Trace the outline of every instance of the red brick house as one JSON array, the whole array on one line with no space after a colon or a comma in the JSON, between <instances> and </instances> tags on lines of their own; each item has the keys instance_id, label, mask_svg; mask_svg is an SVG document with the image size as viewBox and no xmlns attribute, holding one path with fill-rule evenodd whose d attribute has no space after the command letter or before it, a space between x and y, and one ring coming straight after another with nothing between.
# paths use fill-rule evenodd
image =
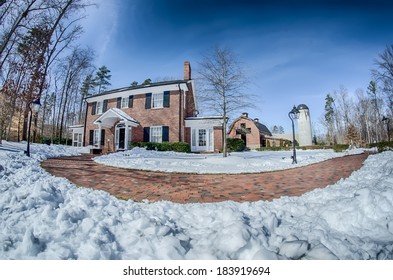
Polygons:
<instances>
[{"instance_id":1,"label":"red brick house","mask_svg":"<svg viewBox=\"0 0 393 280\"><path fill-rule=\"evenodd\" d=\"M86 117L82 136L80 126L71 127L73 133L74 145L79 146L78 139L83 139L83 146L89 146L105 153L128 149L131 142L185 142L189 143L193 152L217 152L221 150L222 128L222 123L218 117L198 117L195 92L195 82L191 78L191 67L189 62L184 62L184 80L175 80L128 87L111 90L86 98L87 105Z\"/></svg>"},{"instance_id":2,"label":"red brick house","mask_svg":"<svg viewBox=\"0 0 393 280\"><path fill-rule=\"evenodd\" d=\"M254 149L266 146L266 138L272 137L272 134L266 126L259 122L259 119L252 119L248 117L248 113L243 113L242 115L233 121L229 128L228 138L237 138L242 139L245 143L246 147L250 149Z\"/></svg>"}]
</instances>

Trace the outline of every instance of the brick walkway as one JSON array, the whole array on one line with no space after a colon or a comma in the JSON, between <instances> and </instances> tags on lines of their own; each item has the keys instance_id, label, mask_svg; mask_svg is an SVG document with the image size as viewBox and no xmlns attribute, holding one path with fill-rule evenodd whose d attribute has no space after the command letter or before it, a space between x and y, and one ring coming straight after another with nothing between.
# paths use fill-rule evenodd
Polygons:
<instances>
[{"instance_id":1,"label":"brick walkway","mask_svg":"<svg viewBox=\"0 0 393 280\"><path fill-rule=\"evenodd\" d=\"M283 196L297 196L316 188L322 188L335 183L342 178L346 178L354 171L361 167L368 154L362 154L333 159L303 167L281 171L246 174L223 175L219 174L211 175L153 172L116 168L98 164L91 160L92 156L87 155L49 159L42 163L42 167L55 176L65 177L77 185L94 189L106 191L119 198L141 201L145 199L152 201L166 200L179 203L216 202L228 200L241 201L271 200Z\"/></svg>"}]
</instances>

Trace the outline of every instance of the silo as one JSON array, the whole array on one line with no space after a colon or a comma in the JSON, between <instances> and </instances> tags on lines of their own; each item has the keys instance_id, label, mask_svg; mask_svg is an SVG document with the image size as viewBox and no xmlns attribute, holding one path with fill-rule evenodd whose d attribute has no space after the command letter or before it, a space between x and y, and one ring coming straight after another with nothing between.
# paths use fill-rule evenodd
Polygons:
<instances>
[{"instance_id":1,"label":"silo","mask_svg":"<svg viewBox=\"0 0 393 280\"><path fill-rule=\"evenodd\" d=\"M311 122L310 115L308 106L304 104L300 104L297 108L299 110L300 114L298 120L298 136L299 146L307 146L312 145L312 141Z\"/></svg>"}]
</instances>

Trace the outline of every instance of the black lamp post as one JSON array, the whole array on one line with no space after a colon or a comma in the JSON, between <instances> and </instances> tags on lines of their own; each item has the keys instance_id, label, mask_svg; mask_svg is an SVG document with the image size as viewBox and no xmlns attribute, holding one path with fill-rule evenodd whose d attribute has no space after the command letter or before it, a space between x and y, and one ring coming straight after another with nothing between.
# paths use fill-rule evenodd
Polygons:
<instances>
[{"instance_id":1,"label":"black lamp post","mask_svg":"<svg viewBox=\"0 0 393 280\"><path fill-rule=\"evenodd\" d=\"M289 111L288 115L291 120L292 124L293 139L292 143L293 149L293 154L292 158L293 160L292 164L297 164L296 154L295 141L295 134L294 123L294 119L298 119L299 117L300 111L294 106L290 112Z\"/></svg>"},{"instance_id":2,"label":"black lamp post","mask_svg":"<svg viewBox=\"0 0 393 280\"><path fill-rule=\"evenodd\" d=\"M390 142L390 130L389 125L390 119L384 116L382 119L382 121L386 126L387 128L388 142Z\"/></svg>"},{"instance_id":3,"label":"black lamp post","mask_svg":"<svg viewBox=\"0 0 393 280\"><path fill-rule=\"evenodd\" d=\"M29 103L28 105L30 112L29 122L28 127L27 147L26 154L29 158L30 156L30 143L31 125L33 112L35 113L39 111L40 105L41 107L40 99L38 98Z\"/></svg>"}]
</instances>

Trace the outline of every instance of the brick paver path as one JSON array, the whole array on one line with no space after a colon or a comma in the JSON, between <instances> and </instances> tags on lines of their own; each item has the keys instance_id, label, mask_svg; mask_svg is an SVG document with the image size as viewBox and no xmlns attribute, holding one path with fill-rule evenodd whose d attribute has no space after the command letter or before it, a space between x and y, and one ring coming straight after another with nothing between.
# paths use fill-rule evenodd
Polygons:
<instances>
[{"instance_id":1,"label":"brick paver path","mask_svg":"<svg viewBox=\"0 0 393 280\"><path fill-rule=\"evenodd\" d=\"M335 183L342 178L346 178L354 171L361 167L368 154L361 154L333 159L307 166L281 171L244 174L221 174L209 175L144 171L116 168L98 164L91 160L92 155L86 155L48 159L41 164L47 171L56 176L66 177L72 182L79 186L106 191L119 198L141 201L145 199L152 201L166 200L179 203L216 202L228 200L241 201L271 200L283 196L297 196L316 188L322 188Z\"/></svg>"}]
</instances>

